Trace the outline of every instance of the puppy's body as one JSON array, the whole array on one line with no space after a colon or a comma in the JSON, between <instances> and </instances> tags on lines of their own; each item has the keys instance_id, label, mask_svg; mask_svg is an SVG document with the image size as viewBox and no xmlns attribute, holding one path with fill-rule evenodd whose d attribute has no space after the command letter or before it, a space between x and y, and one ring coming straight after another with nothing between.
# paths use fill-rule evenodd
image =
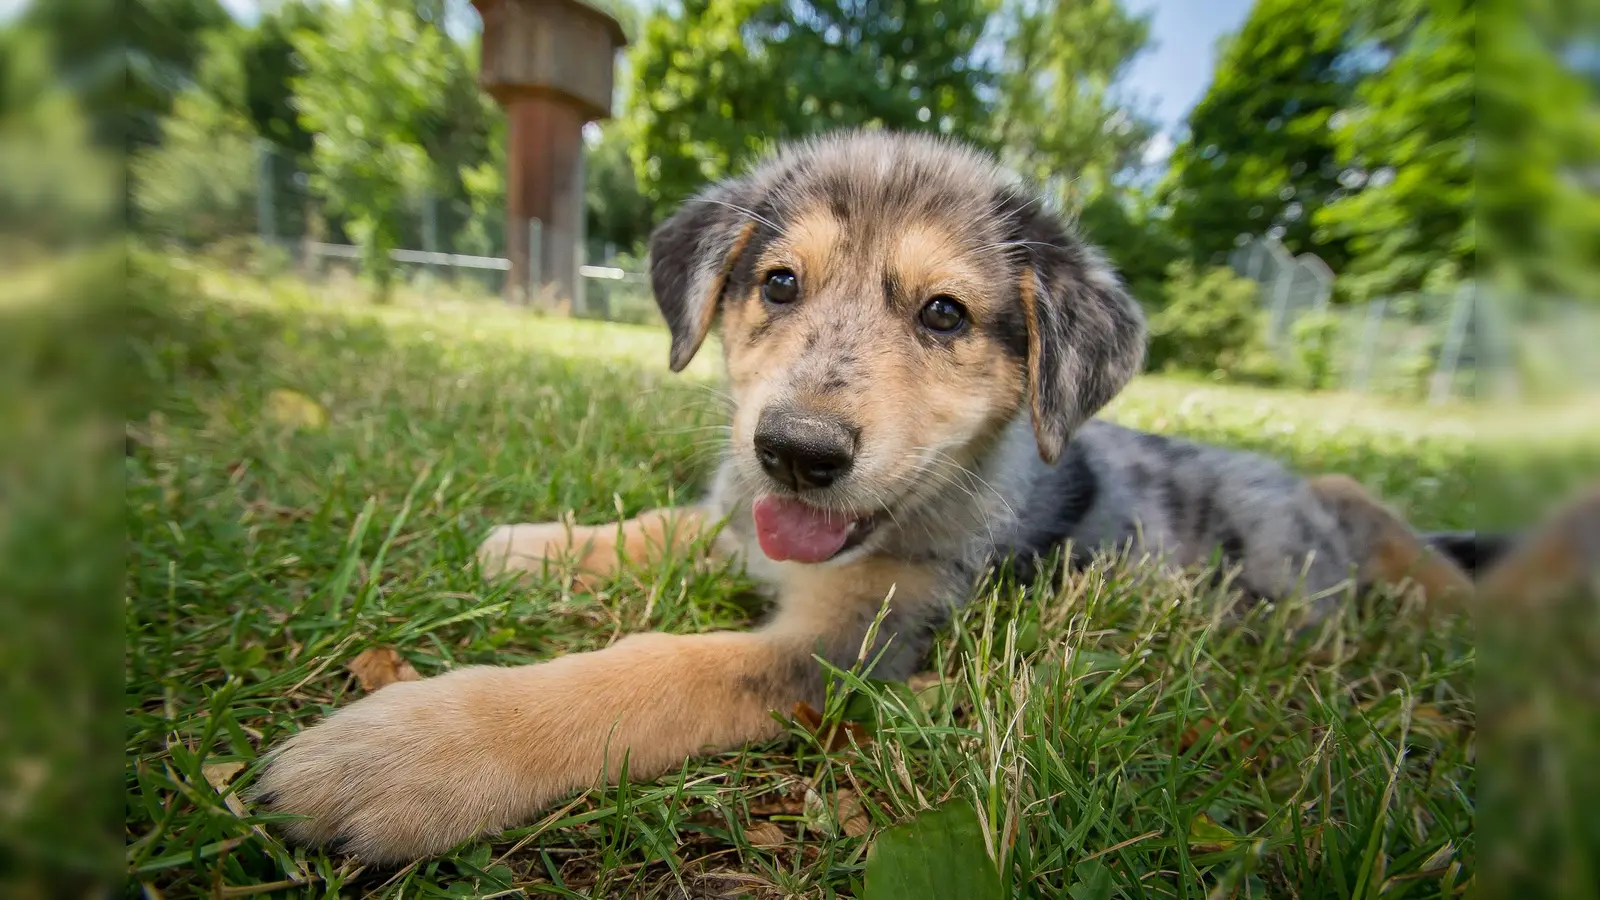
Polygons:
<instances>
[{"instance_id":1,"label":"puppy's body","mask_svg":"<svg viewBox=\"0 0 1600 900\"><path fill-rule=\"evenodd\" d=\"M1314 608L1328 611L1340 586L1354 580L1351 540L1371 536L1346 534L1319 499L1313 485L1267 457L1141 432L1097 419L1083 425L1054 465L1040 460L1028 420L1018 419L1005 429L994 447L918 506L874 526L874 555L936 570L954 608L970 597L975 580L1006 560L1021 580L1030 581L1037 562L1070 547L1069 563L1083 565L1096 555L1128 553L1132 559L1180 567L1204 565L1216 556L1224 566L1237 567L1236 586L1258 598L1284 598L1298 588L1315 599ZM750 510L754 496L726 463L704 505L706 518L725 521L723 551L741 556L749 573L779 593L792 563L774 563L760 551ZM1430 561L1419 543L1418 562Z\"/></svg>"},{"instance_id":2,"label":"puppy's body","mask_svg":"<svg viewBox=\"0 0 1600 900\"><path fill-rule=\"evenodd\" d=\"M308 816L285 827L299 841L338 841L369 860L398 861L439 852L472 835L525 822L550 802L616 772L625 753L635 778L679 769L686 757L780 734L771 712L819 700L824 686L814 654L849 667L887 598L878 675L903 678L922 662L930 637L990 565L1009 557L1026 567L1069 540L1078 562L1097 551L1130 549L1170 565L1192 565L1218 552L1238 566L1241 587L1264 598L1285 598L1297 588L1329 596L1351 577L1360 585L1414 583L1431 599L1462 593L1470 582L1352 480L1330 475L1304 482L1262 457L1139 433L1091 419L1141 367L1144 333L1139 309L1101 258L988 158L948 141L859 132L800 144L688 203L652 236L652 286L673 337L671 367L682 369L718 320L733 404L728 448L703 504L592 528L549 523L497 527L478 553L486 574L571 562L583 584L612 572L627 558L646 563L686 550L694 537L725 521L713 551L737 558L774 593L774 615L752 631L628 637L608 649L518 668L472 667L384 689L275 748L259 789L276 810Z\"/></svg>"}]
</instances>

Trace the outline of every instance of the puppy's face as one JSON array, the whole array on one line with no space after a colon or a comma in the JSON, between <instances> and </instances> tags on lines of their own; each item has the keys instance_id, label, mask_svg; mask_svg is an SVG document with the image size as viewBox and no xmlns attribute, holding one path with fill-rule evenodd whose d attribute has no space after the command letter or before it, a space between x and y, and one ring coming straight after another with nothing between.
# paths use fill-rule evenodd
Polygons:
<instances>
[{"instance_id":1,"label":"puppy's face","mask_svg":"<svg viewBox=\"0 0 1600 900\"><path fill-rule=\"evenodd\" d=\"M879 133L858 133L822 139L784 152L755 172L692 200L652 236L652 284L674 337L673 368L686 365L718 315L733 398L731 461L754 500L753 513L762 547L770 557L817 564L870 550L877 528L913 514L933 497L977 488L971 468L1004 427L1024 409L1032 416L1042 456L1052 462L1073 428L1111 398L1138 366L1143 334L1137 311L1106 268L987 160L963 148L931 139Z\"/></svg>"}]
</instances>

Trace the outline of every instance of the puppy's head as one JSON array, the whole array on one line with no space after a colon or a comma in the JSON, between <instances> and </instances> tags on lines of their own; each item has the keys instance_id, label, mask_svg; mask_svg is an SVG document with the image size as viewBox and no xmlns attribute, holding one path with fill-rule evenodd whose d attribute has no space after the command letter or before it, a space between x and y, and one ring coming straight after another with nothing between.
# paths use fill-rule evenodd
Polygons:
<instances>
[{"instance_id":1,"label":"puppy's head","mask_svg":"<svg viewBox=\"0 0 1600 900\"><path fill-rule=\"evenodd\" d=\"M1042 458L1053 463L1074 430L1112 398L1141 366L1145 333L1140 310L1099 255L989 159L962 145L931 137L855 131L787 147L748 175L720 183L687 203L651 236L652 286L672 335L671 367L677 372L689 363L718 318L735 407L731 451L737 473L756 498L754 514L764 550L774 558L819 563L870 545L874 527L949 491L972 490L968 469L1012 419L1027 410Z\"/></svg>"}]
</instances>

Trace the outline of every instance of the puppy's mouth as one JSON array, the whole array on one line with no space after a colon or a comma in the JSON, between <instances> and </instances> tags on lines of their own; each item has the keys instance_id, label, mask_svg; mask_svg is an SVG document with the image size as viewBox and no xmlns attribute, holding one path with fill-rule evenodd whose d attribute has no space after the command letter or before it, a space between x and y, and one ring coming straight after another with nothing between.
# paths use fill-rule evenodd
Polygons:
<instances>
[{"instance_id":1,"label":"puppy's mouth","mask_svg":"<svg viewBox=\"0 0 1600 900\"><path fill-rule=\"evenodd\" d=\"M764 553L773 560L818 563L830 560L861 544L875 528L881 513L856 516L846 513L825 510L789 496L770 494L755 499L752 509L758 540Z\"/></svg>"}]
</instances>

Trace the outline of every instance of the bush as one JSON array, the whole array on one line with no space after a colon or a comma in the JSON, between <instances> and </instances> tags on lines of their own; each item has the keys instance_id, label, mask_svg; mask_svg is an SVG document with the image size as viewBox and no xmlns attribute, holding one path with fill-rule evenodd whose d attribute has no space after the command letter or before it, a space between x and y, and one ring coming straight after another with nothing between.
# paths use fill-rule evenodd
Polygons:
<instances>
[{"instance_id":1,"label":"bush","mask_svg":"<svg viewBox=\"0 0 1600 900\"><path fill-rule=\"evenodd\" d=\"M1165 287L1166 305L1151 317L1148 365L1151 369L1191 371L1219 379L1267 383L1279 380L1279 368L1264 341L1264 314L1260 306L1258 285L1224 267L1209 267L1200 272L1187 260L1171 265Z\"/></svg>"},{"instance_id":2,"label":"bush","mask_svg":"<svg viewBox=\"0 0 1600 900\"><path fill-rule=\"evenodd\" d=\"M1297 385L1306 389L1319 390L1334 387L1337 375L1337 350L1343 328L1341 319L1332 313L1324 311L1306 314L1296 321L1291 330L1294 360L1294 379Z\"/></svg>"},{"instance_id":3,"label":"bush","mask_svg":"<svg viewBox=\"0 0 1600 900\"><path fill-rule=\"evenodd\" d=\"M195 91L178 96L173 115L162 123L162 144L135 155L130 162L131 194L141 229L149 234L196 248L228 235L249 235L257 232L258 155L250 123L229 112L204 95Z\"/></svg>"}]
</instances>

